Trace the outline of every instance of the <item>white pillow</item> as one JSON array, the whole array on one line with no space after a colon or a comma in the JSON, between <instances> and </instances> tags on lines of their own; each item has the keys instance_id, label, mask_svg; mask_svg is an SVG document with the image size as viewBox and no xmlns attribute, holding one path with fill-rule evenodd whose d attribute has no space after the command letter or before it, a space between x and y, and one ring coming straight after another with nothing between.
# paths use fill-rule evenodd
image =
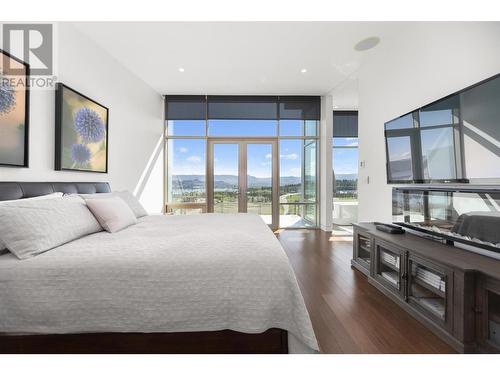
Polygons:
<instances>
[{"instance_id":1,"label":"white pillow","mask_svg":"<svg viewBox=\"0 0 500 375\"><path fill-rule=\"evenodd\" d=\"M62 192L56 192L49 194L35 197L23 199L23 201L35 200L48 199L60 198L64 196ZM8 250L3 242L1 238L0 239L0 255L7 253L8 253ZM11 202L15 202L20 200L11 200L7 201L0 201L0 205Z\"/></svg>"},{"instance_id":2,"label":"white pillow","mask_svg":"<svg viewBox=\"0 0 500 375\"><path fill-rule=\"evenodd\" d=\"M21 200L14 201L0 205L0 236L10 251L20 259L29 258L86 235L102 231L101 227L86 205L84 200L77 196L70 196L59 199Z\"/></svg>"},{"instance_id":3,"label":"white pillow","mask_svg":"<svg viewBox=\"0 0 500 375\"><path fill-rule=\"evenodd\" d=\"M131 192L127 191L114 191L116 192L108 193L84 194L79 195L85 199L108 198L114 196L122 198L125 202L130 208L133 212L136 218L139 218L144 216L148 216L147 212L135 196Z\"/></svg>"},{"instance_id":4,"label":"white pillow","mask_svg":"<svg viewBox=\"0 0 500 375\"><path fill-rule=\"evenodd\" d=\"M93 214L104 229L112 234L138 222L134 213L123 199L116 196L106 198L93 198L85 200L88 207Z\"/></svg>"}]
</instances>

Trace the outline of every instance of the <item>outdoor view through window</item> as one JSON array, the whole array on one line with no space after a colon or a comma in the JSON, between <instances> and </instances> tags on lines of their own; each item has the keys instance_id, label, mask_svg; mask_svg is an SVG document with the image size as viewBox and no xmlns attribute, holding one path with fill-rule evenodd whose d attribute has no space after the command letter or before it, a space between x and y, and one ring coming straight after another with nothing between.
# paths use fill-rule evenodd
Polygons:
<instances>
[{"instance_id":1,"label":"outdoor view through window","mask_svg":"<svg viewBox=\"0 0 500 375\"><path fill-rule=\"evenodd\" d=\"M357 217L357 193L358 171L358 139L350 137L333 138L333 158L334 182L334 218L333 223L339 225L349 225L356 221Z\"/></svg>"},{"instance_id":2,"label":"outdoor view through window","mask_svg":"<svg viewBox=\"0 0 500 375\"><path fill-rule=\"evenodd\" d=\"M333 143L332 162L334 175L333 210L333 225L350 225L357 221L357 209L358 157L358 129L357 124L358 114L354 111L334 111L333 122Z\"/></svg>"},{"instance_id":3,"label":"outdoor view through window","mask_svg":"<svg viewBox=\"0 0 500 375\"><path fill-rule=\"evenodd\" d=\"M264 119L231 119L185 120L166 120L167 195L167 206L171 206L173 214L188 214L203 211L222 213L248 212L260 215L267 224L277 227L317 227L317 164L318 120Z\"/></svg>"}]
</instances>

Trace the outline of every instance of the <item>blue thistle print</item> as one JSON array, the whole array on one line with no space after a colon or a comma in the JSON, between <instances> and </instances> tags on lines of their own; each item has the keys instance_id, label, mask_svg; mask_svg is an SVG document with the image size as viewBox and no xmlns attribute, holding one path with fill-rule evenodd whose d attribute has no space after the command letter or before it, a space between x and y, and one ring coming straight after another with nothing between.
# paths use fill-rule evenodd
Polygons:
<instances>
[{"instance_id":1,"label":"blue thistle print","mask_svg":"<svg viewBox=\"0 0 500 375\"><path fill-rule=\"evenodd\" d=\"M6 114L13 110L16 104L15 91L14 87L10 86L4 78L3 74L0 71L0 114Z\"/></svg>"},{"instance_id":2,"label":"blue thistle print","mask_svg":"<svg viewBox=\"0 0 500 375\"><path fill-rule=\"evenodd\" d=\"M85 145L83 144L73 144L71 148L71 157L74 163L82 165L83 164L85 164L89 162L91 157L91 152L89 148Z\"/></svg>"},{"instance_id":3,"label":"blue thistle print","mask_svg":"<svg viewBox=\"0 0 500 375\"><path fill-rule=\"evenodd\" d=\"M93 143L101 141L105 135L105 127L103 122L101 118L94 110L87 108L82 108L75 114L74 119L74 125L75 129L78 134L82 139L84 143Z\"/></svg>"}]
</instances>

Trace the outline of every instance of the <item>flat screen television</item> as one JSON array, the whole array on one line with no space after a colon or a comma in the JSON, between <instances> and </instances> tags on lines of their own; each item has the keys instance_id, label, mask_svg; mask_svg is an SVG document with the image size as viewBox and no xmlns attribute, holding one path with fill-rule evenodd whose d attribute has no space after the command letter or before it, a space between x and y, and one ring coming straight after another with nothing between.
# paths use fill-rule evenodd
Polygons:
<instances>
[{"instance_id":1,"label":"flat screen television","mask_svg":"<svg viewBox=\"0 0 500 375\"><path fill-rule=\"evenodd\" d=\"M387 179L388 183L465 183L469 182L480 183L500 183L500 73L490 78L385 123Z\"/></svg>"}]
</instances>

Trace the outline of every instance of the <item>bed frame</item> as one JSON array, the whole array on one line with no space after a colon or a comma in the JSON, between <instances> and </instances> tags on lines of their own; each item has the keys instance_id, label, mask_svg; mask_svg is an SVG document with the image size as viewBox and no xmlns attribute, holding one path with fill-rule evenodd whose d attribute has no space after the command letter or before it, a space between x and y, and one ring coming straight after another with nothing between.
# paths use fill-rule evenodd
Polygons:
<instances>
[{"instance_id":1,"label":"bed frame","mask_svg":"<svg viewBox=\"0 0 500 375\"><path fill-rule=\"evenodd\" d=\"M255 334L248 334L227 330L208 332L151 333L100 333L78 334L30 335L4 335L0 336L0 354L7 354L284 354L288 353L287 331L279 329L270 329L263 333Z\"/></svg>"},{"instance_id":2,"label":"bed frame","mask_svg":"<svg viewBox=\"0 0 500 375\"><path fill-rule=\"evenodd\" d=\"M9 335L0 333L0 353L5 354L23 353L28 354L143 354L151 353L160 354L282 354L288 353L287 331L281 329L273 328L262 333L254 334L243 333L230 330L194 332L152 333L119 333L109 332L70 334L28 335ZM62 192L66 194L83 194L106 193L111 192L109 184L105 182L0 182L0 201L23 199L49 194L55 192Z\"/></svg>"}]
</instances>

